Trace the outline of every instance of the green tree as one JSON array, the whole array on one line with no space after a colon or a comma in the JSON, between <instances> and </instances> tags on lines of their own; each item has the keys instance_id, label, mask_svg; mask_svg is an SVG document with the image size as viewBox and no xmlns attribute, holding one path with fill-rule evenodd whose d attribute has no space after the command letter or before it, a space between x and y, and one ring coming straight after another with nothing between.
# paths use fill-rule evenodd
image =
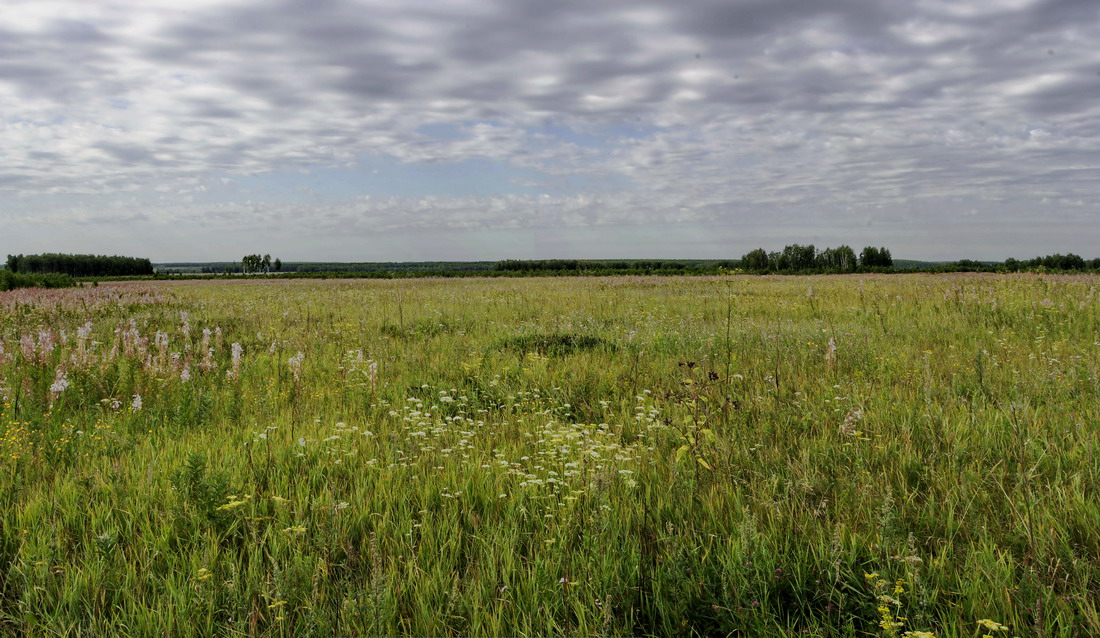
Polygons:
<instances>
[{"instance_id":1,"label":"green tree","mask_svg":"<svg viewBox=\"0 0 1100 638\"><path fill-rule=\"evenodd\" d=\"M892 257L889 250L883 247L876 248L872 246L867 246L862 252L860 256L860 266L866 268L891 268L893 265Z\"/></svg>"},{"instance_id":2,"label":"green tree","mask_svg":"<svg viewBox=\"0 0 1100 638\"><path fill-rule=\"evenodd\" d=\"M813 270L815 267L815 263L817 255L816 249L813 244L803 246L803 245L794 244L785 246L782 255L782 266L781 270L800 271Z\"/></svg>"},{"instance_id":3,"label":"green tree","mask_svg":"<svg viewBox=\"0 0 1100 638\"><path fill-rule=\"evenodd\" d=\"M746 270L755 271L765 271L769 270L769 260L768 255L764 249L758 248L744 255L741 259L741 267Z\"/></svg>"}]
</instances>

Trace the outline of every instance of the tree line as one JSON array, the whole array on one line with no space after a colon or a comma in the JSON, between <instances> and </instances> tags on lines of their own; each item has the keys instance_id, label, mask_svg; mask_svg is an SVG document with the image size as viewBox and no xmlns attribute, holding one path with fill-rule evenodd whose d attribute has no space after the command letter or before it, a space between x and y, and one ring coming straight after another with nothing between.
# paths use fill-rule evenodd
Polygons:
<instances>
[{"instance_id":1,"label":"tree line","mask_svg":"<svg viewBox=\"0 0 1100 638\"><path fill-rule=\"evenodd\" d=\"M779 251L768 252L761 248L751 251L738 260L608 260L558 259L526 260L512 259L495 262L442 262L338 264L334 263L283 263L280 259L258 254L244 256L241 261L202 265L201 273L280 273L284 276L294 276L290 271L321 276L330 272L376 277L393 277L409 275L447 277L468 275L499 276L594 275L696 275L734 272L800 274L829 273L922 271L929 272L1067 272L1100 271L1100 257L1089 260L1073 253L1049 255L1022 260L1012 258L999 262L964 259L952 262L906 262L896 265L888 248L867 246L858 254L847 245L819 250L813 245L790 244ZM129 257L47 253L36 255L8 255L2 289L26 286L54 287L72 284L71 280L37 278L50 273L79 277L150 276L155 272L149 260Z\"/></svg>"},{"instance_id":2,"label":"tree line","mask_svg":"<svg viewBox=\"0 0 1100 638\"><path fill-rule=\"evenodd\" d=\"M6 269L13 273L33 274L52 273L60 273L75 277L113 276L130 276L151 275L155 272L149 259L117 256L48 253L32 255L7 255Z\"/></svg>"},{"instance_id":3,"label":"tree line","mask_svg":"<svg viewBox=\"0 0 1100 638\"><path fill-rule=\"evenodd\" d=\"M701 269L716 270L720 268L731 269L737 267L737 262L733 260L699 262L670 260L587 260L565 259L527 260L508 259L496 262L493 267L494 271L515 273L519 272L561 272L565 271L582 272L626 272L630 273L668 271L695 271Z\"/></svg>"},{"instance_id":4,"label":"tree line","mask_svg":"<svg viewBox=\"0 0 1100 638\"><path fill-rule=\"evenodd\" d=\"M1087 260L1076 254L1056 254L1024 260L1010 258L1002 262L983 262L967 259L950 262L905 262L900 266L895 263L890 250L885 247L866 246L858 254L848 245L819 250L813 245L790 244L779 251L771 252L758 248L742 256L740 260L638 260L634 261L561 259L527 260L511 259L496 262L492 268L493 274L508 276L517 275L573 275L660 274L712 274L734 271L762 274L771 273L799 273L803 274L830 273L921 271L940 272L983 271L988 272L1049 272L1100 271L1100 258Z\"/></svg>"},{"instance_id":5,"label":"tree line","mask_svg":"<svg viewBox=\"0 0 1100 638\"><path fill-rule=\"evenodd\" d=\"M858 257L853 249L846 245L818 251L813 244L805 245L793 244L785 246L781 252L767 252L760 247L744 255L741 259L739 265L741 269L754 272L855 272L861 269L893 269L893 261L889 248L869 246L863 249Z\"/></svg>"},{"instance_id":6,"label":"tree line","mask_svg":"<svg viewBox=\"0 0 1100 638\"><path fill-rule=\"evenodd\" d=\"M1079 255L1071 253L1065 255L1057 254L1020 261L1010 258L1004 262L1004 267L1011 271L1044 269L1051 270L1100 270L1100 258L1095 258L1087 261Z\"/></svg>"},{"instance_id":7,"label":"tree line","mask_svg":"<svg viewBox=\"0 0 1100 638\"><path fill-rule=\"evenodd\" d=\"M1064 254L1055 254L1024 260L1010 258L998 263L982 262L966 259L942 265L937 270L948 272L1038 272L1049 271L1062 272L1085 271L1100 271L1100 258L1087 260L1080 256L1072 253Z\"/></svg>"}]
</instances>

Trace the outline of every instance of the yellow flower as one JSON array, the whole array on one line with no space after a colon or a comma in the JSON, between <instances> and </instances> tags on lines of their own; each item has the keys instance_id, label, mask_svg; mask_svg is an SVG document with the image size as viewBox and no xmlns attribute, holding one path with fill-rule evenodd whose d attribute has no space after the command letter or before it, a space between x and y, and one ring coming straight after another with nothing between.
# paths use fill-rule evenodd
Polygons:
<instances>
[{"instance_id":1,"label":"yellow flower","mask_svg":"<svg viewBox=\"0 0 1100 638\"><path fill-rule=\"evenodd\" d=\"M212 571L206 568L200 568L197 573L197 575L191 580L198 581L204 581L210 579L212 576Z\"/></svg>"},{"instance_id":2,"label":"yellow flower","mask_svg":"<svg viewBox=\"0 0 1100 638\"><path fill-rule=\"evenodd\" d=\"M285 533L301 534L305 533L306 529L304 526L292 526L281 530Z\"/></svg>"},{"instance_id":3,"label":"yellow flower","mask_svg":"<svg viewBox=\"0 0 1100 638\"><path fill-rule=\"evenodd\" d=\"M997 622L989 619L982 619L976 622L981 626L991 631L1008 631L1008 627Z\"/></svg>"}]
</instances>

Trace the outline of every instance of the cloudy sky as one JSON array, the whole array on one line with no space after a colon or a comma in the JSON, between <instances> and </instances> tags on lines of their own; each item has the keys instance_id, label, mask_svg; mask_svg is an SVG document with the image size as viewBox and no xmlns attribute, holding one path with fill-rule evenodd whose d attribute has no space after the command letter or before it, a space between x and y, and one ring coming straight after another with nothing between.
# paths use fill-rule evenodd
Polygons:
<instances>
[{"instance_id":1,"label":"cloudy sky","mask_svg":"<svg viewBox=\"0 0 1100 638\"><path fill-rule=\"evenodd\" d=\"M677 2L538 0L212 0L5 0L0 6L0 254L50 251L130 254L161 261L234 259L255 251L293 260L404 260L581 257L737 257L753 248L778 249L788 243L886 245L896 257L997 259L1069 251L1100 257L1100 2L1093 0L683 0Z\"/></svg>"}]
</instances>

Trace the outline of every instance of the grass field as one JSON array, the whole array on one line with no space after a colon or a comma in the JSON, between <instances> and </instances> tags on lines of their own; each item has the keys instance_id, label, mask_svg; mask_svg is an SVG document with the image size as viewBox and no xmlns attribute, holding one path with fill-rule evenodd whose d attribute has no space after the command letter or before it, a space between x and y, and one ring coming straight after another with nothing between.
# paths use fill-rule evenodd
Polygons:
<instances>
[{"instance_id":1,"label":"grass field","mask_svg":"<svg viewBox=\"0 0 1100 638\"><path fill-rule=\"evenodd\" d=\"M0 294L0 635L392 635L1097 636L1100 627L1100 276L863 275L839 277L647 278L483 280L132 282L64 290L16 290Z\"/></svg>"}]
</instances>

